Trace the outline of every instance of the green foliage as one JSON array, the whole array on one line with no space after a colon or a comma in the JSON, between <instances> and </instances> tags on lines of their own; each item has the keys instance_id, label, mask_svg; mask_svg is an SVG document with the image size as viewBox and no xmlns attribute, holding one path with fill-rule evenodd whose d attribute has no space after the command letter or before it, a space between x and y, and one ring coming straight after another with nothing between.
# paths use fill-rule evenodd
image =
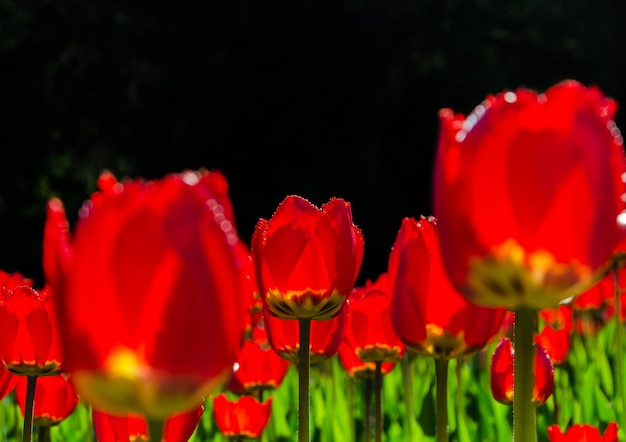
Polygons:
<instances>
[{"instance_id":1,"label":"green foliage","mask_svg":"<svg viewBox=\"0 0 626 442\"><path fill-rule=\"evenodd\" d=\"M538 442L547 442L546 426L557 424L563 429L575 424L587 423L603 429L613 420L620 424L620 440L625 440L623 417L618 408L615 386L615 322L610 322L601 328L595 336L582 336L576 333L572 336L572 350L564 364L555 367L555 392L544 406L537 408ZM489 365L496 341L483 351L465 360L451 360L449 367L448 400L450 442L500 442L512 439L512 409L494 400L490 392ZM384 441L391 442L435 441L434 359L407 353L406 357L383 380ZM313 441L364 440L365 392L365 381L348 377L337 358L333 358L311 366L311 429ZM271 418L261 438L262 442L293 441L297 430L298 373L295 366L291 366L283 383L278 390L265 393L263 400L273 397ZM94 439L89 406L81 402L75 412L58 426L52 428L51 436L54 442L90 441ZM12 442L21 440L23 420L12 394L2 401L0 408L0 442ZM189 442L224 442L229 439L222 436L214 422L212 412L212 400L206 401L202 420Z\"/></svg>"}]
</instances>

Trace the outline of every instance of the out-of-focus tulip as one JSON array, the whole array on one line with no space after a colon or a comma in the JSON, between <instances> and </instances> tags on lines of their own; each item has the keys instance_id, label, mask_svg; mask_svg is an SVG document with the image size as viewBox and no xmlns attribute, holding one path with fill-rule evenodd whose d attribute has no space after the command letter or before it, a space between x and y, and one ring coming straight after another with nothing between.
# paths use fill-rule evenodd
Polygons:
<instances>
[{"instance_id":1,"label":"out-of-focus tulip","mask_svg":"<svg viewBox=\"0 0 626 442\"><path fill-rule=\"evenodd\" d=\"M455 358L472 354L484 348L501 329L507 309L482 307L475 305L469 301L452 286L442 266L439 247L437 220L433 217L421 217L419 220L404 218L390 254L388 270L389 284L391 295L391 322L398 336L413 351L436 358Z\"/></svg>"},{"instance_id":2,"label":"out-of-focus tulip","mask_svg":"<svg viewBox=\"0 0 626 442\"><path fill-rule=\"evenodd\" d=\"M559 365L565 362L569 353L570 347L570 331L566 329L555 329L553 326L545 325L541 329L536 338L537 342L545 349L554 365Z\"/></svg>"},{"instance_id":3,"label":"out-of-focus tulip","mask_svg":"<svg viewBox=\"0 0 626 442\"><path fill-rule=\"evenodd\" d=\"M614 285L612 276L609 272L609 274L574 298L571 304L573 309L577 311L588 310L598 310L604 307L607 300L612 298L614 293Z\"/></svg>"},{"instance_id":4,"label":"out-of-focus tulip","mask_svg":"<svg viewBox=\"0 0 626 442\"><path fill-rule=\"evenodd\" d=\"M73 413L79 401L79 398L71 381L66 374L61 373L53 376L44 376L38 377L35 390L35 394L33 414L33 424L37 426L49 427L59 424ZM27 385L27 376L19 376L16 387L16 400L24 417L26 407Z\"/></svg>"},{"instance_id":5,"label":"out-of-focus tulip","mask_svg":"<svg viewBox=\"0 0 626 442\"><path fill-rule=\"evenodd\" d=\"M4 367L0 367L0 400L4 399L8 395L15 389L16 384L18 376L14 374Z\"/></svg>"},{"instance_id":6,"label":"out-of-focus tulip","mask_svg":"<svg viewBox=\"0 0 626 442\"><path fill-rule=\"evenodd\" d=\"M271 314L282 319L329 319L336 316L343 306L354 285L362 262L364 243L361 230L353 224L351 207L349 203L339 198L332 198L319 208L300 196L290 195L283 200L269 220L261 219L256 224L251 243L251 251L260 293Z\"/></svg>"},{"instance_id":7,"label":"out-of-focus tulip","mask_svg":"<svg viewBox=\"0 0 626 442\"><path fill-rule=\"evenodd\" d=\"M259 438L269 421L271 413L272 398L267 399L264 403L260 402L251 395L244 395L233 401L229 400L226 395L223 393L216 396L213 401L213 416L218 428L223 435L230 437L238 437Z\"/></svg>"},{"instance_id":8,"label":"out-of-focus tulip","mask_svg":"<svg viewBox=\"0 0 626 442\"><path fill-rule=\"evenodd\" d=\"M200 170L171 174L155 181L135 180L118 181L108 172L101 174L98 191L82 206L71 245L70 264L46 267L58 270L53 279L61 289L58 309L67 369L81 398L96 408L114 414L138 413L149 419L159 419L190 408L223 384L232 369L241 342L250 294L245 268L248 257L235 229L225 177L218 172ZM211 342L204 350L197 348L200 341ZM57 252L67 258L67 249L59 246ZM62 258L48 257L48 262L64 262ZM57 220L51 226L65 227Z\"/></svg>"},{"instance_id":9,"label":"out-of-focus tulip","mask_svg":"<svg viewBox=\"0 0 626 442\"><path fill-rule=\"evenodd\" d=\"M269 344L266 346L255 341L250 340L246 340L243 344L234 367L233 376L237 382L246 392L251 394L256 391L271 390L277 389L282 383L290 366L289 362L277 354Z\"/></svg>"},{"instance_id":10,"label":"out-of-focus tulip","mask_svg":"<svg viewBox=\"0 0 626 442\"><path fill-rule=\"evenodd\" d=\"M549 355L552 362L555 366L562 364L566 360L569 353L571 337L573 326L572 306L569 304L562 304L555 308L543 309L538 313L542 324L536 338L537 342L539 342Z\"/></svg>"},{"instance_id":11,"label":"out-of-focus tulip","mask_svg":"<svg viewBox=\"0 0 626 442\"><path fill-rule=\"evenodd\" d=\"M388 273L382 273L375 282L368 280L364 287L355 287L350 295L345 307L347 315L343 339L353 350L358 358L365 362L398 362L404 355L406 347L395 331L392 325L390 310L391 298L388 294Z\"/></svg>"},{"instance_id":12,"label":"out-of-focus tulip","mask_svg":"<svg viewBox=\"0 0 626 442\"><path fill-rule=\"evenodd\" d=\"M14 288L18 286L24 285L33 286L34 282L32 279L24 277L21 273L17 272L9 273L3 270L0 270L0 292L9 292Z\"/></svg>"},{"instance_id":13,"label":"out-of-focus tulip","mask_svg":"<svg viewBox=\"0 0 626 442\"><path fill-rule=\"evenodd\" d=\"M598 428L588 424L575 424L569 427L564 434L558 425L552 425L547 427L547 431L549 442L618 442L618 426L616 422L610 422L606 428L603 435L600 432Z\"/></svg>"},{"instance_id":14,"label":"out-of-focus tulip","mask_svg":"<svg viewBox=\"0 0 626 442\"><path fill-rule=\"evenodd\" d=\"M344 332L346 312L343 308L338 315L328 320L312 320L310 326L310 364L315 364L333 356L337 353ZM278 355L295 364L299 364L300 332L298 320L286 319L281 319L270 314L266 305L264 309L264 321L270 345Z\"/></svg>"},{"instance_id":15,"label":"out-of-focus tulip","mask_svg":"<svg viewBox=\"0 0 626 442\"><path fill-rule=\"evenodd\" d=\"M509 406L513 405L514 395L514 348L511 343L510 339L505 337L497 345L492 358L490 369L491 381L490 380L491 389L494 399L501 403ZM549 356L543 347L535 342L535 385L533 389L533 404L538 407L544 404L554 391L554 368Z\"/></svg>"},{"instance_id":16,"label":"out-of-focus tulip","mask_svg":"<svg viewBox=\"0 0 626 442\"><path fill-rule=\"evenodd\" d=\"M35 290L29 285L19 285L4 291L0 295L0 358L9 371L23 376L43 376L59 374L63 357L60 345L52 298L48 290Z\"/></svg>"},{"instance_id":17,"label":"out-of-focus tulip","mask_svg":"<svg viewBox=\"0 0 626 442\"><path fill-rule=\"evenodd\" d=\"M356 356L355 349L348 344L345 340L342 340L337 353L338 359L340 363L349 375L354 378L362 380L369 379L374 379L376 372L376 362L364 362ZM383 362L381 365L381 373L383 376L389 373L394 369L396 362Z\"/></svg>"},{"instance_id":18,"label":"out-of-focus tulip","mask_svg":"<svg viewBox=\"0 0 626 442\"><path fill-rule=\"evenodd\" d=\"M143 416L139 415L112 415L102 411L92 408L92 418L95 436L98 442L116 442L139 441L150 441L147 422ZM186 442L191 438L200 421L204 411L204 400L201 405L189 411L177 413L165 419L163 439L164 442Z\"/></svg>"},{"instance_id":19,"label":"out-of-focus tulip","mask_svg":"<svg viewBox=\"0 0 626 442\"><path fill-rule=\"evenodd\" d=\"M567 80L555 85L542 94L522 88L490 96L466 118L446 108L440 111L440 136L434 176L434 213L439 220L444 264L452 282L460 291L480 305L537 309L550 307L585 290L605 272L623 233L623 223L617 223L624 206L621 197L625 190L621 178L624 162L623 140L613 120L617 104L595 87L586 87L574 80Z\"/></svg>"}]
</instances>

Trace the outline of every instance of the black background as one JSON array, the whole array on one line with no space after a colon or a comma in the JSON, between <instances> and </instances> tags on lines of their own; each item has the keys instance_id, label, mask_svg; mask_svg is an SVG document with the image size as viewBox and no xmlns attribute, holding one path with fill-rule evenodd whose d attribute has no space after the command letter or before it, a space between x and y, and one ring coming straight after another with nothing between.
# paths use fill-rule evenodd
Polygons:
<instances>
[{"instance_id":1,"label":"black background","mask_svg":"<svg viewBox=\"0 0 626 442\"><path fill-rule=\"evenodd\" d=\"M568 77L597 86L620 103L626 103L624 39L626 3L619 1L393 0L274 1L270 2L236 1L180 2L100 0L28 1L0 0L0 270L18 271L42 284L41 245L46 200L53 195L62 197L72 224L79 206L95 188L95 179L104 168L118 176L155 178L187 168L219 169L227 176L240 236L248 243L257 218L269 218L284 196L297 193L319 206L335 195L351 202L354 221L364 232L365 253L359 284L386 270L388 255L403 216L431 215L431 171L438 130L437 111L444 106L466 114L489 94L521 86L542 90ZM617 124L623 128L623 111L618 111Z\"/></svg>"}]
</instances>

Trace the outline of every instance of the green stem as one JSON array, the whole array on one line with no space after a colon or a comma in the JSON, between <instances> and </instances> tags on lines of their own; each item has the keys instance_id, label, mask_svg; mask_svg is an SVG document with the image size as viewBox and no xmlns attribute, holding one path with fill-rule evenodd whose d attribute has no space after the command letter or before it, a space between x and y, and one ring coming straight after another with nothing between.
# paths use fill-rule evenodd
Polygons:
<instances>
[{"instance_id":1,"label":"green stem","mask_svg":"<svg viewBox=\"0 0 626 442\"><path fill-rule=\"evenodd\" d=\"M559 377L560 371L558 367L554 365L554 388L552 393L553 407L553 417L552 422L559 424L559 404L557 400L557 396L560 396L560 392L558 395L557 393L559 382Z\"/></svg>"},{"instance_id":2,"label":"green stem","mask_svg":"<svg viewBox=\"0 0 626 442\"><path fill-rule=\"evenodd\" d=\"M299 318L299 324L300 334L298 371L299 375L298 410L298 442L309 442L310 438L310 331L311 319L307 318Z\"/></svg>"},{"instance_id":3,"label":"green stem","mask_svg":"<svg viewBox=\"0 0 626 442\"><path fill-rule=\"evenodd\" d=\"M435 358L436 380L436 438L437 442L447 442L449 437L448 432L448 408L447 399L448 393L447 389L448 379L448 369L449 359L445 358Z\"/></svg>"},{"instance_id":4,"label":"green stem","mask_svg":"<svg viewBox=\"0 0 626 442\"><path fill-rule=\"evenodd\" d=\"M382 361L375 361L375 386L374 384L375 391L375 442L382 442L383 424L382 390Z\"/></svg>"},{"instance_id":5,"label":"green stem","mask_svg":"<svg viewBox=\"0 0 626 442\"><path fill-rule=\"evenodd\" d=\"M535 357L533 344L537 311L533 309L520 308L515 311L514 337L515 341L514 364L514 392L513 415L513 442L537 442L536 410L533 401L533 392L535 383L534 368Z\"/></svg>"},{"instance_id":6,"label":"green stem","mask_svg":"<svg viewBox=\"0 0 626 442\"><path fill-rule=\"evenodd\" d=\"M402 366L402 374L404 390L404 402L406 407L407 423L406 428L407 440L413 440L412 434L414 415L413 391L412 379L409 362L409 357L406 353L401 362Z\"/></svg>"},{"instance_id":7,"label":"green stem","mask_svg":"<svg viewBox=\"0 0 626 442\"><path fill-rule=\"evenodd\" d=\"M162 419L150 418L146 418L148 425L149 438L150 442L161 442L163 439L163 432L164 420Z\"/></svg>"},{"instance_id":8,"label":"green stem","mask_svg":"<svg viewBox=\"0 0 626 442\"><path fill-rule=\"evenodd\" d=\"M458 438L460 442L466 442L471 440L468 435L466 427L467 425L467 416L465 406L465 393L463 389L462 372L464 363L461 358L456 358L455 363L456 389L456 414Z\"/></svg>"},{"instance_id":9,"label":"green stem","mask_svg":"<svg viewBox=\"0 0 626 442\"><path fill-rule=\"evenodd\" d=\"M38 442L50 442L50 427L48 426L39 426L38 429Z\"/></svg>"},{"instance_id":10,"label":"green stem","mask_svg":"<svg viewBox=\"0 0 626 442\"><path fill-rule=\"evenodd\" d=\"M355 380L353 377L349 377L347 391L349 408L348 409L349 417L349 421L352 425L352 436L353 440L357 430L356 425L356 421L354 413L355 400L354 398L355 394L354 392L355 384Z\"/></svg>"},{"instance_id":11,"label":"green stem","mask_svg":"<svg viewBox=\"0 0 626 442\"><path fill-rule=\"evenodd\" d=\"M24 418L23 431L23 442L31 442L32 440L33 426L34 410L35 392L37 380L37 376L27 376L27 386L25 404Z\"/></svg>"},{"instance_id":12,"label":"green stem","mask_svg":"<svg viewBox=\"0 0 626 442\"><path fill-rule=\"evenodd\" d=\"M369 442L371 437L371 396L373 380L369 378L365 379L364 392L364 441Z\"/></svg>"},{"instance_id":13,"label":"green stem","mask_svg":"<svg viewBox=\"0 0 626 442\"><path fill-rule=\"evenodd\" d=\"M622 326L620 321L621 309L621 290L619 286L617 261L614 261L612 270L613 274L614 298L614 310L615 332L616 351L615 354L615 378L617 395L616 402L617 413L616 413L620 420L619 424L622 428L626 423L624 420L624 407L626 400L624 396L623 375L623 362L622 355L623 351L622 342Z\"/></svg>"}]
</instances>

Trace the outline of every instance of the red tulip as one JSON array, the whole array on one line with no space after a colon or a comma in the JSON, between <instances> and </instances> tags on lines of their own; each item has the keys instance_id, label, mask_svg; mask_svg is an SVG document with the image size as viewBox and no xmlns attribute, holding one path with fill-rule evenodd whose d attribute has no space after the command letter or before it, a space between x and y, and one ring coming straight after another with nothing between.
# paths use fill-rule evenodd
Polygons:
<instances>
[{"instance_id":1,"label":"red tulip","mask_svg":"<svg viewBox=\"0 0 626 442\"><path fill-rule=\"evenodd\" d=\"M92 408L92 418L96 439L101 442L149 441L148 426L144 417L140 415L112 415L102 411ZM201 419L204 409L204 400L201 405L189 411L181 412L175 414L165 419L163 439L164 442L186 442L191 438Z\"/></svg>"},{"instance_id":2,"label":"red tulip","mask_svg":"<svg viewBox=\"0 0 626 442\"><path fill-rule=\"evenodd\" d=\"M62 373L52 376L43 376L38 378L36 383L33 416L33 425L40 426L48 427L58 425L73 413L79 401L78 396L71 381L66 374ZM26 406L27 384L27 376L20 376L17 382L16 389L16 400L24 417Z\"/></svg>"},{"instance_id":3,"label":"red tulip","mask_svg":"<svg viewBox=\"0 0 626 442\"><path fill-rule=\"evenodd\" d=\"M513 405L514 395L514 348L511 344L510 339L505 337L498 344L493 354L490 369L491 381L490 383L493 396L497 401L506 405ZM554 391L554 370L552 362L548 354L542 346L535 343L535 385L533 389L533 404L537 407L543 405Z\"/></svg>"},{"instance_id":4,"label":"red tulip","mask_svg":"<svg viewBox=\"0 0 626 442\"><path fill-rule=\"evenodd\" d=\"M598 310L604 307L608 300L613 298L615 289L612 275L608 274L598 282L579 295L573 300L572 305L575 310Z\"/></svg>"},{"instance_id":5,"label":"red tulip","mask_svg":"<svg viewBox=\"0 0 626 442\"><path fill-rule=\"evenodd\" d=\"M238 437L259 438L269 421L271 412L272 398L262 403L250 395L244 395L233 401L229 400L226 395L223 393L216 396L213 401L213 415L218 428L223 435L231 437Z\"/></svg>"},{"instance_id":6,"label":"red tulip","mask_svg":"<svg viewBox=\"0 0 626 442\"><path fill-rule=\"evenodd\" d=\"M545 349L554 365L559 365L565 362L569 353L570 347L570 331L566 329L556 329L549 325L544 325L541 329L536 339L539 344Z\"/></svg>"},{"instance_id":7,"label":"red tulip","mask_svg":"<svg viewBox=\"0 0 626 442\"><path fill-rule=\"evenodd\" d=\"M618 442L618 426L616 422L610 422L606 428L602 436L599 429L588 424L575 424L568 428L564 434L558 426L559 425L552 425L547 427L547 431L549 442Z\"/></svg>"},{"instance_id":8,"label":"red tulip","mask_svg":"<svg viewBox=\"0 0 626 442\"><path fill-rule=\"evenodd\" d=\"M342 340L337 353L338 359L341 364L348 374L350 376L357 379L374 379L376 372L376 362L365 362L358 358L353 347L344 340ZM396 364L396 362L383 362L381 365L381 373L383 376L392 371Z\"/></svg>"},{"instance_id":9,"label":"red tulip","mask_svg":"<svg viewBox=\"0 0 626 442\"><path fill-rule=\"evenodd\" d=\"M12 373L4 367L0 367L0 400L4 399L8 395L13 391L16 385L17 379L20 377Z\"/></svg>"},{"instance_id":10,"label":"red tulip","mask_svg":"<svg viewBox=\"0 0 626 442\"><path fill-rule=\"evenodd\" d=\"M237 383L242 387L244 391L251 394L256 391L271 390L277 389L282 383L290 366L289 362L280 356L268 345L266 346L251 340L246 340L243 344L238 356L233 375Z\"/></svg>"},{"instance_id":11,"label":"red tulip","mask_svg":"<svg viewBox=\"0 0 626 442\"><path fill-rule=\"evenodd\" d=\"M538 313L541 320L542 325L536 339L546 351L550 357L553 364L558 365L562 364L566 360L569 353L571 336L573 328L573 321L572 306L569 304L561 304L555 308L543 309Z\"/></svg>"},{"instance_id":12,"label":"red tulip","mask_svg":"<svg viewBox=\"0 0 626 442\"><path fill-rule=\"evenodd\" d=\"M310 324L310 364L315 364L333 356L337 353L344 332L346 311L342 309L338 315L329 320L313 320ZM278 355L295 364L299 364L300 332L298 320L281 319L270 314L266 305L264 309L264 320L270 345Z\"/></svg>"},{"instance_id":13,"label":"red tulip","mask_svg":"<svg viewBox=\"0 0 626 442\"><path fill-rule=\"evenodd\" d=\"M54 375L61 372L62 357L57 328L54 309L49 291L45 289L38 291L34 289L29 285L19 285L9 289L5 288L0 296L0 358L9 371L18 374L28 376L39 376Z\"/></svg>"},{"instance_id":14,"label":"red tulip","mask_svg":"<svg viewBox=\"0 0 626 442\"><path fill-rule=\"evenodd\" d=\"M358 358L365 362L398 362L404 355L406 347L396 333L392 325L390 310L391 298L388 294L388 278L387 273L382 273L374 283L367 281L365 287L356 287L352 292L346 304L347 316L343 339L353 350Z\"/></svg>"},{"instance_id":15,"label":"red tulip","mask_svg":"<svg viewBox=\"0 0 626 442\"><path fill-rule=\"evenodd\" d=\"M616 221L624 207L621 197L624 192L621 176L624 169L624 152L621 137L613 119L617 104L595 87L587 88L575 81L569 80L555 85L542 94L520 88L489 97L466 118L446 108L440 112L441 125L434 184L434 205L441 232L443 262L453 284L463 293L481 305L507 307L514 310L520 307L539 309L556 305L566 298L577 295L599 278L606 269L623 232L623 227Z\"/></svg>"},{"instance_id":16,"label":"red tulip","mask_svg":"<svg viewBox=\"0 0 626 442\"><path fill-rule=\"evenodd\" d=\"M12 273L8 273L0 269L0 292L4 291L8 292L17 286L26 285L33 286L34 282L32 279L24 277L21 273L17 272Z\"/></svg>"},{"instance_id":17,"label":"red tulip","mask_svg":"<svg viewBox=\"0 0 626 442\"><path fill-rule=\"evenodd\" d=\"M413 351L437 358L455 358L471 354L484 348L501 329L506 313L506 309L495 309L476 306L465 298L452 286L442 266L439 248L437 222L434 217L421 217L418 222L412 218L404 218L390 254L388 272L391 296L391 322L398 336Z\"/></svg>"},{"instance_id":18,"label":"red tulip","mask_svg":"<svg viewBox=\"0 0 626 442\"><path fill-rule=\"evenodd\" d=\"M301 196L290 195L283 200L269 221L264 219L258 221L252 237L251 251L260 293L271 314L282 319L330 319L339 313L355 283L362 262L364 241L360 229L353 224L350 204L340 198L332 198L319 209Z\"/></svg>"},{"instance_id":19,"label":"red tulip","mask_svg":"<svg viewBox=\"0 0 626 442\"><path fill-rule=\"evenodd\" d=\"M46 279L47 285L54 294L64 292L65 275L68 273L73 253L71 243L69 224L62 201L57 198L51 198L48 203L47 208L43 239L43 269Z\"/></svg>"},{"instance_id":20,"label":"red tulip","mask_svg":"<svg viewBox=\"0 0 626 442\"><path fill-rule=\"evenodd\" d=\"M117 182L110 173L104 173L99 180L100 190L82 207L71 247L71 262L66 266L51 266L60 272L59 312L62 336L68 370L81 397L96 408L116 414L136 413L156 419L188 409L223 384L232 369L241 341L250 292L244 269L247 259L231 218L232 207L225 191L226 182L221 173L202 171L172 174L155 181L131 180Z\"/></svg>"}]
</instances>

